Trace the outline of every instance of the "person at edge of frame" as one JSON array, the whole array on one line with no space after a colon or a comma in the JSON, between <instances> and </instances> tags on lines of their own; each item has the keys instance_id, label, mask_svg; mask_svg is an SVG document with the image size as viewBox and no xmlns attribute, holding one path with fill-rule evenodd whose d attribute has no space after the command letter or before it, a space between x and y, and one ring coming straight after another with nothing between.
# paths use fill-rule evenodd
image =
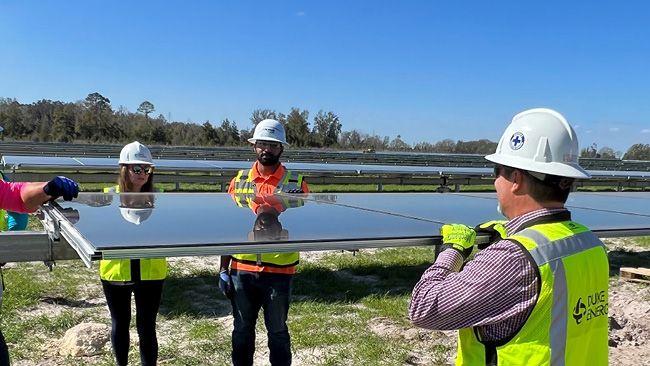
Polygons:
<instances>
[{"instance_id":1,"label":"person at edge of frame","mask_svg":"<svg viewBox=\"0 0 650 366\"><path fill-rule=\"evenodd\" d=\"M231 301L233 310L234 324L232 335L232 362L235 366L252 365L255 348L255 327L259 311L262 307L268 336L269 360L271 365L290 365L292 360L289 331L286 322L289 308L293 278L299 259L299 252L287 253L239 254L221 257L219 285L222 291ZM228 192L232 195L242 195L265 196L277 193L309 193L308 185L301 175L289 171L279 161L286 143L284 126L279 122L269 118L258 123L249 142L253 144L257 159L250 170L242 170L231 180Z\"/></svg>"},{"instance_id":2,"label":"person at edge of frame","mask_svg":"<svg viewBox=\"0 0 650 366\"><path fill-rule=\"evenodd\" d=\"M3 179L0 182L0 209L17 213L27 213L35 211L42 204L46 202L62 196L67 202L78 196L79 187L76 182L63 176L59 176L48 182L8 182ZM0 366L6 366L10 364L10 360L8 348L4 337L0 328ZM11 227L17 230L22 229L26 226L27 222L26 218L21 218L11 214L7 219L7 228ZM1 270L2 263L0 266L0 308L1 308L3 293L5 288ZM2 218L2 222L5 220L4 213ZM12 224L11 216L14 219ZM19 228L22 224L23 228Z\"/></svg>"},{"instance_id":3,"label":"person at edge of frame","mask_svg":"<svg viewBox=\"0 0 650 366\"><path fill-rule=\"evenodd\" d=\"M579 146L575 131L561 114L551 109L537 108L517 113L503 134L494 153L485 157L494 164L495 185L499 212L509 220L483 223L473 229L461 224L442 225L443 243L447 246L414 287L408 315L415 325L430 329L459 329L456 365L608 365L608 318L607 314L609 267L605 245L586 227L571 220L571 213L564 207L575 179L586 179L591 177L578 163ZM477 232L489 234L492 242L469 260Z\"/></svg>"},{"instance_id":4,"label":"person at edge of frame","mask_svg":"<svg viewBox=\"0 0 650 366\"><path fill-rule=\"evenodd\" d=\"M130 344L129 329L131 317L131 293L135 297L136 325L139 340L140 361L143 366L156 365L158 356L158 345L156 331L156 319L162 297L163 286L167 273L167 262L165 258L150 258L148 259L113 259L100 261L99 272L102 285L111 317L111 342L116 362L120 366L127 365ZM104 193L154 192L153 184L154 174L154 165L151 151L144 145L136 141L124 146L120 153L118 185L104 189ZM153 207L153 195L144 195L151 198L149 204L139 204L135 207L129 203L138 199L140 195L120 194L120 210L124 219L138 226L148 218Z\"/></svg>"}]
</instances>

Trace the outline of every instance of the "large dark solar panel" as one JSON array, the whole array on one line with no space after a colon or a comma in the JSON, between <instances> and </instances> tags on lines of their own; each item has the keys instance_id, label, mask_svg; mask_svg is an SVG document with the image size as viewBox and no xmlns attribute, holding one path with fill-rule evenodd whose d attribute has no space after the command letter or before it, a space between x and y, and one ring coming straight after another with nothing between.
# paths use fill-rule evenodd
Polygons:
<instances>
[{"instance_id":1,"label":"large dark solar panel","mask_svg":"<svg viewBox=\"0 0 650 366\"><path fill-rule=\"evenodd\" d=\"M86 254L94 259L105 258L217 254L238 252L260 252L278 250L277 242L285 246L278 251L332 249L434 244L439 241L439 229L442 223L457 222L473 225L492 219L504 219L496 210L495 194L316 194L299 198L287 195L266 198L265 204L282 212L278 215L265 214L264 218L256 216L248 206L239 207L228 194L211 193L207 194L125 194L121 195L81 194L77 202L61 202L62 210L75 210L74 231L91 248ZM634 203L648 201L648 194L640 194L638 199L617 193L613 195L575 193L568 204L575 220L606 236L615 234L628 235L650 234L650 212L641 204Z\"/></svg>"}]
</instances>

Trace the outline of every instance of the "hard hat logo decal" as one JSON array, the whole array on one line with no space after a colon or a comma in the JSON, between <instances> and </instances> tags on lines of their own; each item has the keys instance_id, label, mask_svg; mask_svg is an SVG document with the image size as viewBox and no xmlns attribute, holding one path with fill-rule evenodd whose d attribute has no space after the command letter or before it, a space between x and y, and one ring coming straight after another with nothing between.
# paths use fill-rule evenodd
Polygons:
<instances>
[{"instance_id":1,"label":"hard hat logo decal","mask_svg":"<svg viewBox=\"0 0 650 366\"><path fill-rule=\"evenodd\" d=\"M517 150L523 147L525 140L525 136L520 132L515 132L510 139L510 146L512 150Z\"/></svg>"}]
</instances>

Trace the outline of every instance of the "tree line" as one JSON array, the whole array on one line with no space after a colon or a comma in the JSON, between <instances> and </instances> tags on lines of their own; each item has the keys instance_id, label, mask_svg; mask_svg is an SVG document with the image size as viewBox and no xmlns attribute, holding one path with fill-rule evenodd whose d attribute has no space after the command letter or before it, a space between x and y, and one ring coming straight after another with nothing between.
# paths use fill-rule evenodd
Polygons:
<instances>
[{"instance_id":1,"label":"tree line","mask_svg":"<svg viewBox=\"0 0 650 366\"><path fill-rule=\"evenodd\" d=\"M456 141L447 139L433 143L424 141L411 145L402 140L400 134L393 138L366 133L356 130L344 131L340 117L332 111L318 111L310 120L310 111L293 107L287 114L270 109L255 109L250 116L251 127L239 129L234 121L227 118L217 125L207 121L202 124L187 122L168 121L162 114L152 116L156 109L152 102L144 100L134 113L123 107L114 108L108 98L96 92L87 95L85 99L73 103L48 100L42 100L29 104L22 104L12 98L0 98L0 124L4 129L3 138L47 142L116 143L120 144L138 140L146 144L198 146L245 146L257 123L268 118L276 119L285 125L288 141L293 147L306 148L325 148L373 151L387 150L398 151L479 154L493 153L498 143L485 139L470 141ZM594 144L580 152L582 157L620 158L642 160L650 160L650 144L635 144L624 154L605 147L598 149Z\"/></svg>"}]
</instances>

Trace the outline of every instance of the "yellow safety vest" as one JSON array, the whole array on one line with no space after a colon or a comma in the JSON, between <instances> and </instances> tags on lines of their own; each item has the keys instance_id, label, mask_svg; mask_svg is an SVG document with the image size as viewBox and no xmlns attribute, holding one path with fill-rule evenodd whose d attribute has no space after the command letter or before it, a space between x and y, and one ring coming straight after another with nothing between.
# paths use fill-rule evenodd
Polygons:
<instances>
[{"instance_id":1,"label":"yellow safety vest","mask_svg":"<svg viewBox=\"0 0 650 366\"><path fill-rule=\"evenodd\" d=\"M275 267L280 269L295 267L299 261L299 252L292 252L290 253L271 253L249 254L236 254L232 256L234 260L244 263L266 267ZM256 186L252 179L253 173L252 169L248 170L240 170L235 178L234 185L235 200L239 206L250 205L250 201L256 192ZM285 170L284 175L276 187L275 193L289 192L300 190L302 186L303 178L301 174L294 175L290 170ZM304 205L304 201L300 201L287 199L285 204L289 207L296 207Z\"/></svg>"},{"instance_id":2,"label":"yellow safety vest","mask_svg":"<svg viewBox=\"0 0 650 366\"><path fill-rule=\"evenodd\" d=\"M256 185L252 180L253 172L252 168L249 170L240 170L236 176L234 182L235 186L234 191L235 194L256 194ZM303 175L299 174L295 175L289 170L285 169L285 173L276 187L275 193L298 191L301 189L303 180Z\"/></svg>"},{"instance_id":3,"label":"yellow safety vest","mask_svg":"<svg viewBox=\"0 0 650 366\"><path fill-rule=\"evenodd\" d=\"M533 225L507 238L519 244L525 249L537 266L541 280L537 301L527 321L513 337L499 342L481 342L477 328L464 328L459 331L457 365L580 365L599 366L608 364L608 293L609 267L606 251L602 242L587 227L571 221Z\"/></svg>"},{"instance_id":4,"label":"yellow safety vest","mask_svg":"<svg viewBox=\"0 0 650 366\"><path fill-rule=\"evenodd\" d=\"M131 273L131 266L132 260L128 259L122 259L100 260L99 271L101 280L123 282L139 280L162 280L166 278L167 272L167 262L165 258L149 258L147 259L136 259L139 261L140 279L133 279ZM119 186L109 187L104 189L104 193L120 193Z\"/></svg>"}]
</instances>

